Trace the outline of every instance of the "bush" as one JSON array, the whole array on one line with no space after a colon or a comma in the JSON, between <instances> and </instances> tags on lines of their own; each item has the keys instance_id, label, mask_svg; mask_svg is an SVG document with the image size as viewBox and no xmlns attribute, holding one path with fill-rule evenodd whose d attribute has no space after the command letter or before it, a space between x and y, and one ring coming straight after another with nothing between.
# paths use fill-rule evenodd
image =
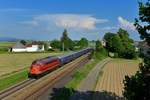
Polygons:
<instances>
[{"instance_id":1,"label":"bush","mask_svg":"<svg viewBox=\"0 0 150 100\"><path fill-rule=\"evenodd\" d=\"M52 93L51 96L52 94L51 100L69 100L71 96L75 93L75 90L71 88L67 88L63 87L64 88L57 88L59 89L55 88L54 88Z\"/></svg>"},{"instance_id":2,"label":"bush","mask_svg":"<svg viewBox=\"0 0 150 100\"><path fill-rule=\"evenodd\" d=\"M108 57L108 53L106 49L105 48L101 48L99 51L95 51L94 54L94 58L97 59L101 60L102 59L106 57L107 55Z\"/></svg>"},{"instance_id":3,"label":"bush","mask_svg":"<svg viewBox=\"0 0 150 100\"><path fill-rule=\"evenodd\" d=\"M118 58L119 57L118 53L114 53L114 58Z\"/></svg>"}]
</instances>

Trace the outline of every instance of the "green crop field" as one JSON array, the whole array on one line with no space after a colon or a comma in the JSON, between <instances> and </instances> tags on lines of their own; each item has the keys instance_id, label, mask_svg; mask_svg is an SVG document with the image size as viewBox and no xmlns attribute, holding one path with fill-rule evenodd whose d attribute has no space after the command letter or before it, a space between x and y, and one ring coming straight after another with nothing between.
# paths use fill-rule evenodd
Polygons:
<instances>
[{"instance_id":1,"label":"green crop field","mask_svg":"<svg viewBox=\"0 0 150 100\"><path fill-rule=\"evenodd\" d=\"M33 61L33 60L49 56L57 55L61 55L63 53L2 53L4 54L0 54L0 78L3 78L1 77L11 73L19 71L23 69L28 69Z\"/></svg>"}]
</instances>

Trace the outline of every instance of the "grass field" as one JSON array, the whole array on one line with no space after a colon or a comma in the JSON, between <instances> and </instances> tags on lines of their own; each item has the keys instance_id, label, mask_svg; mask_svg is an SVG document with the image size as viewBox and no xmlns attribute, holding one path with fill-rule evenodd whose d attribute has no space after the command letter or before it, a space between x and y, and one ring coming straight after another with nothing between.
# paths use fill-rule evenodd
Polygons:
<instances>
[{"instance_id":1,"label":"grass field","mask_svg":"<svg viewBox=\"0 0 150 100\"><path fill-rule=\"evenodd\" d=\"M0 90L2 90L17 83L22 81L28 78L28 74L27 70L23 70L19 72L17 72L15 73L10 75L7 77L0 79Z\"/></svg>"},{"instance_id":2,"label":"grass field","mask_svg":"<svg viewBox=\"0 0 150 100\"><path fill-rule=\"evenodd\" d=\"M12 46L16 43L14 42L0 42L0 48L3 48L1 47L6 48Z\"/></svg>"},{"instance_id":3,"label":"grass field","mask_svg":"<svg viewBox=\"0 0 150 100\"><path fill-rule=\"evenodd\" d=\"M2 78L2 76L6 75L10 73L11 73L24 69L28 69L31 64L33 61L33 60L49 56L56 55L60 55L63 53L3 53L5 54L0 54L0 78Z\"/></svg>"},{"instance_id":4,"label":"grass field","mask_svg":"<svg viewBox=\"0 0 150 100\"><path fill-rule=\"evenodd\" d=\"M136 74L134 73L138 70L138 66L139 62L138 60L128 60L120 59L116 59L112 61L105 65L103 69L103 73L102 78L101 76L98 82L96 87L96 91L104 91L116 94L117 96L122 97L123 86L123 82L125 75L129 75L130 76L134 74Z\"/></svg>"}]
</instances>

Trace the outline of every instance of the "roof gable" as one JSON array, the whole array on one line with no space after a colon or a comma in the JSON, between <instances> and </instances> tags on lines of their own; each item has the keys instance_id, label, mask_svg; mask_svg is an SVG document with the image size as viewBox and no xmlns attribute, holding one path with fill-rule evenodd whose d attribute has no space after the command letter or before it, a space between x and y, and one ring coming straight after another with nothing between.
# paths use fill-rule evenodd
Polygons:
<instances>
[{"instance_id":1,"label":"roof gable","mask_svg":"<svg viewBox=\"0 0 150 100\"><path fill-rule=\"evenodd\" d=\"M18 42L13 46L11 47L13 48L26 48L26 46L19 42Z\"/></svg>"}]
</instances>

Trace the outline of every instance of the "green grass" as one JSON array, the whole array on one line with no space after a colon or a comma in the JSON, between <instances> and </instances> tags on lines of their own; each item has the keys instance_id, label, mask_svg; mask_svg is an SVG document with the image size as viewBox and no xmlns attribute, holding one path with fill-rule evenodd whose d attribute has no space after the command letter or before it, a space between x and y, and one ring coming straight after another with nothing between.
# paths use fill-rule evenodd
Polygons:
<instances>
[{"instance_id":1,"label":"green grass","mask_svg":"<svg viewBox=\"0 0 150 100\"><path fill-rule=\"evenodd\" d=\"M11 86L28 78L28 70L33 60L38 59L36 58L41 58L53 55L61 55L64 53L60 52L58 53L15 53L11 54L13 53L0 54L0 63L1 61L0 66L0 90L2 90ZM65 54L68 52L64 52Z\"/></svg>"},{"instance_id":2,"label":"green grass","mask_svg":"<svg viewBox=\"0 0 150 100\"><path fill-rule=\"evenodd\" d=\"M28 71L26 70L22 70L24 71L17 72L8 76L9 77L1 78L0 81L0 90L2 90L15 84L24 80L28 78L28 73L27 75Z\"/></svg>"},{"instance_id":3,"label":"green grass","mask_svg":"<svg viewBox=\"0 0 150 100\"><path fill-rule=\"evenodd\" d=\"M16 43L14 42L0 42L0 48L3 47L9 47L14 45Z\"/></svg>"},{"instance_id":4,"label":"green grass","mask_svg":"<svg viewBox=\"0 0 150 100\"><path fill-rule=\"evenodd\" d=\"M66 86L67 88L71 88L76 89L77 87L80 83L88 74L96 65L99 61L107 57L103 55L99 55L95 54L96 55L98 56L94 56L94 59L83 67L81 69L77 70L73 76L73 78Z\"/></svg>"},{"instance_id":5,"label":"green grass","mask_svg":"<svg viewBox=\"0 0 150 100\"><path fill-rule=\"evenodd\" d=\"M21 70L25 68L29 68L32 62L36 59L43 58L49 56L60 55L63 53L3 53L5 54L0 54L0 77L1 79L2 75L5 75L9 73L13 73L12 72Z\"/></svg>"},{"instance_id":6,"label":"green grass","mask_svg":"<svg viewBox=\"0 0 150 100\"><path fill-rule=\"evenodd\" d=\"M10 47L14 45L16 43L14 42L0 42L0 53L7 53L9 48Z\"/></svg>"}]
</instances>

